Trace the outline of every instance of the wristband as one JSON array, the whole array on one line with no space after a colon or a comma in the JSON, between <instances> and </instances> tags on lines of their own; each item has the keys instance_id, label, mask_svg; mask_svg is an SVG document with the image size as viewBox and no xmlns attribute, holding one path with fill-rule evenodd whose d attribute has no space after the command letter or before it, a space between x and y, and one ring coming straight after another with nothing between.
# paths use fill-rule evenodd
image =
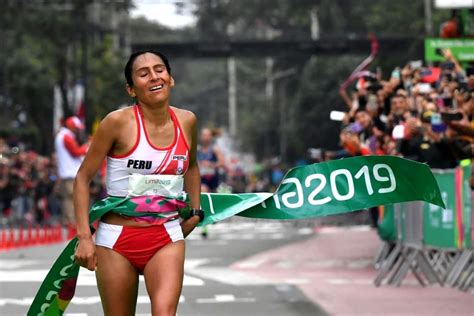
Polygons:
<instances>
[{"instance_id":1,"label":"wristband","mask_svg":"<svg viewBox=\"0 0 474 316\"><path fill-rule=\"evenodd\" d=\"M204 219L204 211L201 209L197 209L193 208L190 210L189 217L190 218L197 215L200 219L199 222L202 222Z\"/></svg>"}]
</instances>

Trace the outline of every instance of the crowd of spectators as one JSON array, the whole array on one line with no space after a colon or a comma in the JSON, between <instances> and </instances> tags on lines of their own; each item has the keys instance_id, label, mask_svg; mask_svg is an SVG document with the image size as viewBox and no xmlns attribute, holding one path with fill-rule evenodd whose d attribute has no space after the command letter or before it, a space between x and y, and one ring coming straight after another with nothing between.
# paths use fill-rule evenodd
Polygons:
<instances>
[{"instance_id":1,"label":"crowd of spectators","mask_svg":"<svg viewBox=\"0 0 474 316\"><path fill-rule=\"evenodd\" d=\"M42 156L33 151L29 151L24 149L21 143L9 144L6 139L0 137L0 214L3 225L8 224L19 225L17 224L49 223L60 221L60 215L59 198L56 193L58 187L56 165L55 159L51 157Z\"/></svg>"},{"instance_id":2,"label":"crowd of spectators","mask_svg":"<svg viewBox=\"0 0 474 316\"><path fill-rule=\"evenodd\" d=\"M62 198L60 193L62 184L58 174L56 155L44 156L32 150L27 150L23 143L16 140L11 141L5 138L0 137L0 226L11 225L15 226L22 225L46 224L53 225L58 223L66 224L61 204ZM102 191L100 178L92 184L93 199L101 197Z\"/></svg>"},{"instance_id":3,"label":"crowd of spectators","mask_svg":"<svg viewBox=\"0 0 474 316\"><path fill-rule=\"evenodd\" d=\"M437 169L453 168L459 165L460 160L472 158L474 150L474 122L473 118L474 108L474 68L470 67L463 68L454 57L448 48L439 51L446 60L438 65L424 66L421 61L408 62L405 66L395 68L386 80L380 74L367 71L361 73L351 93L341 89L340 93L347 106L347 112L343 119L340 140L342 150L323 152L322 159L330 159L360 155L396 155L417 161L426 163L431 167Z\"/></svg>"},{"instance_id":4,"label":"crowd of spectators","mask_svg":"<svg viewBox=\"0 0 474 316\"><path fill-rule=\"evenodd\" d=\"M474 67L468 66L463 68L447 48L439 51L445 60L437 65L423 65L421 61L410 61L405 66L395 68L387 79L378 72L362 71L355 82L354 88L349 92L341 88L340 93L347 107L339 136L341 149L333 151L317 149L310 149L309 153L314 161L320 161L360 155L395 155L425 163L435 169L454 168L459 165L461 160L472 158L474 151ZM0 137L0 218L4 224L45 223L63 222L59 190L61 183L57 173L57 162L54 154L46 157L10 144L4 139ZM234 173L228 171L222 187L227 191L238 192L267 191L277 187L286 170L278 160L271 163L258 174L246 175L238 167ZM103 193L100 178L93 192L100 198Z\"/></svg>"}]
</instances>

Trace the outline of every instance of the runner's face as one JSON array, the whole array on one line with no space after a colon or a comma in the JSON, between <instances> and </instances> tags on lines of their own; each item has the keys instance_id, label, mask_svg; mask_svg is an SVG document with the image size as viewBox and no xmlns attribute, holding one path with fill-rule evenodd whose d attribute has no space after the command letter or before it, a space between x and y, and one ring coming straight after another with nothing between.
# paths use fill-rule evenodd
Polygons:
<instances>
[{"instance_id":1,"label":"runner's face","mask_svg":"<svg viewBox=\"0 0 474 316\"><path fill-rule=\"evenodd\" d=\"M150 104L168 102L170 93L170 89L174 86L174 81L168 72L162 59L157 55L150 53L146 53L137 57L133 65L132 71L132 75L134 86L128 88L129 92L132 96L136 96L137 100L147 104Z\"/></svg>"}]
</instances>

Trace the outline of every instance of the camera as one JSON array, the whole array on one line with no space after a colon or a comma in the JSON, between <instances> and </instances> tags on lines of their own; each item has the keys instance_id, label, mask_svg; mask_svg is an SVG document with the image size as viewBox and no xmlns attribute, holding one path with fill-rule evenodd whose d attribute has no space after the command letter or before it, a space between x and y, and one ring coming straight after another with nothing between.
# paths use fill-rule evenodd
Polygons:
<instances>
[{"instance_id":1,"label":"camera","mask_svg":"<svg viewBox=\"0 0 474 316\"><path fill-rule=\"evenodd\" d=\"M466 68L466 76L468 77L472 75L474 75L474 66L469 66L467 67Z\"/></svg>"},{"instance_id":2,"label":"camera","mask_svg":"<svg viewBox=\"0 0 474 316\"><path fill-rule=\"evenodd\" d=\"M441 115L441 120L445 122L456 121L462 120L463 116L461 112L443 112L439 115Z\"/></svg>"},{"instance_id":3,"label":"camera","mask_svg":"<svg viewBox=\"0 0 474 316\"><path fill-rule=\"evenodd\" d=\"M439 100L440 104L445 107L450 107L450 109L453 105L453 99L450 97L440 97Z\"/></svg>"},{"instance_id":4,"label":"camera","mask_svg":"<svg viewBox=\"0 0 474 316\"><path fill-rule=\"evenodd\" d=\"M445 62L443 62L440 66L442 70L447 70L451 71L454 70L455 66L455 64L453 62L449 61Z\"/></svg>"}]
</instances>

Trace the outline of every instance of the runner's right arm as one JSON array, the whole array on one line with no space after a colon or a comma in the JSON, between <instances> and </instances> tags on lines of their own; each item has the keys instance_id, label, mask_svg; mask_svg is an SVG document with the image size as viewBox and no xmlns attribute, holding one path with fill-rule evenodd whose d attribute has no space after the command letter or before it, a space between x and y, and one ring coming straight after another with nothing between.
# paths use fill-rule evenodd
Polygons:
<instances>
[{"instance_id":1,"label":"runner's right arm","mask_svg":"<svg viewBox=\"0 0 474 316\"><path fill-rule=\"evenodd\" d=\"M74 204L77 226L77 236L79 241L75 256L77 262L82 266L90 270L94 270L96 266L97 262L95 251L95 246L89 226L90 183L100 168L102 163L106 156L110 151L115 142L120 119L120 115L117 111L110 114L101 122L93 138L92 142L83 162L76 176L74 187Z\"/></svg>"}]
</instances>

